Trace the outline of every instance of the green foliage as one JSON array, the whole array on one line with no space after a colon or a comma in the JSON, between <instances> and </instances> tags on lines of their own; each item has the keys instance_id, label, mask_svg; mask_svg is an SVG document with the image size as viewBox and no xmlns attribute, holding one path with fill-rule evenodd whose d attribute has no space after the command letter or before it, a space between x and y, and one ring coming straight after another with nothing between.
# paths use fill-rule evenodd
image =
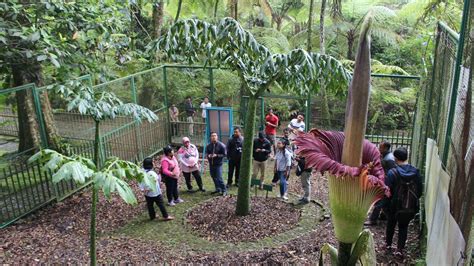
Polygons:
<instances>
[{"instance_id":1,"label":"green foliage","mask_svg":"<svg viewBox=\"0 0 474 266\"><path fill-rule=\"evenodd\" d=\"M28 67L39 65L47 67L55 67L55 76L64 79L88 70L97 73L101 71L101 63L111 57L104 56L113 51L112 61L124 59L129 39L123 32L124 24L123 13L119 4L109 1L101 1L94 3L87 1L66 2L62 1L34 1L25 5L17 0L9 0L0 4L0 43L4 44L0 46L0 72L9 74L11 65L19 64Z\"/></svg>"},{"instance_id":2,"label":"green foliage","mask_svg":"<svg viewBox=\"0 0 474 266\"><path fill-rule=\"evenodd\" d=\"M192 62L199 60L199 54L206 55L206 62L213 65L225 65L238 72L240 77L244 80L251 94L256 94L260 88L270 86L273 82L277 82L283 87L303 95L307 92L309 88L317 90L323 81L326 87L332 87L336 90L343 88L351 77L337 60L331 56L309 53L299 49L293 50L286 54L272 54L268 48L257 42L253 35L244 29L234 19L226 18L215 25L199 20L183 20L176 23L161 40L152 42L149 48L149 52L156 53L163 49L171 60L187 59Z\"/></svg>"},{"instance_id":3,"label":"green foliage","mask_svg":"<svg viewBox=\"0 0 474 266\"><path fill-rule=\"evenodd\" d=\"M63 98L68 103L67 107L67 111L77 110L80 114L89 115L96 121L107 119L113 119L119 115L126 116L130 116L137 120L145 119L151 122L156 121L157 117L151 110L136 104L128 103L124 103L113 93L104 90L102 91L97 91L90 87L76 80L72 80L63 85L52 86Z\"/></svg>"},{"instance_id":4,"label":"green foliage","mask_svg":"<svg viewBox=\"0 0 474 266\"><path fill-rule=\"evenodd\" d=\"M368 229L364 229L360 234L357 240L353 246L348 263L345 265L356 265L360 261L361 265L376 265L376 259L374 241L372 234ZM338 250L331 245L326 243L321 249L319 263L320 266L324 265L324 257L329 254L330 256L331 265L339 265L338 256Z\"/></svg>"},{"instance_id":5,"label":"green foliage","mask_svg":"<svg viewBox=\"0 0 474 266\"><path fill-rule=\"evenodd\" d=\"M130 187L124 180L135 180L139 182L143 182L155 191L156 187L156 181L151 175L147 175L140 167L133 163L121 160L117 158L110 158L104 163L104 167L98 170L95 164L90 159L80 156L75 155L71 156L65 156L53 150L44 149L32 156L27 162L32 163L38 162L42 165L44 170L53 172L53 182L57 183L63 180L72 180L82 184L92 180L96 189L101 189L106 197L110 199L111 193L117 192L124 201L130 204L137 204L136 199Z\"/></svg>"}]
</instances>

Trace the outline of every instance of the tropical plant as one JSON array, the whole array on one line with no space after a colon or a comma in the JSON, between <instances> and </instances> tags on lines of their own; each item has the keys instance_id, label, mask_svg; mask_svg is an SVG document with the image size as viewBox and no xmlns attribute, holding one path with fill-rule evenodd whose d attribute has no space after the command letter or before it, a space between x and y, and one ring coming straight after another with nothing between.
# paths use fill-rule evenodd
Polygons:
<instances>
[{"instance_id":1,"label":"tropical plant","mask_svg":"<svg viewBox=\"0 0 474 266\"><path fill-rule=\"evenodd\" d=\"M393 31L390 20L396 17L396 13L390 8L383 6L373 6L368 9L358 9L351 13L345 15L342 20L338 21L334 26L337 33L346 39L347 49L347 59L352 60L354 59L354 47L360 35L359 34L365 18L369 16L373 17L372 35L383 43L391 45L395 45L401 38L397 33Z\"/></svg>"},{"instance_id":2,"label":"tropical plant","mask_svg":"<svg viewBox=\"0 0 474 266\"><path fill-rule=\"evenodd\" d=\"M136 164L114 158L110 158L103 163L100 153L100 123L107 119L113 119L119 116L130 116L138 120L145 119L152 122L157 120L157 116L150 110L141 106L130 103L125 104L112 93L104 91L94 91L91 87L85 86L81 83L76 81L71 81L64 85L58 86L56 89L68 103L68 111L77 110L80 114L91 116L95 122L94 156L93 161L80 155L66 156L53 150L47 149L41 150L30 158L28 162L39 162L44 165L45 170L53 172L53 183L71 179L79 183L92 182L92 198L90 232L90 265L96 265L96 207L98 200L98 192L100 188L108 199L113 191L118 193L125 202L132 204L137 202L133 192L125 180L134 180L147 183L151 188L155 188L155 180L150 176L145 174Z\"/></svg>"},{"instance_id":3,"label":"tropical plant","mask_svg":"<svg viewBox=\"0 0 474 266\"><path fill-rule=\"evenodd\" d=\"M380 161L380 153L375 145L364 139L367 120L367 116L370 88L370 28L372 17L365 18L360 36L359 45L353 76L349 90L346 108L346 119L344 132L330 132L313 129L308 133L299 135L295 141L298 148L297 152L306 158L307 165L325 173L329 181L329 199L335 232L339 245L337 252L337 265L354 265L361 255L360 246L367 245L367 237L361 233L365 217L371 205L389 191L384 182L384 173ZM333 248L328 248L333 254L337 251Z\"/></svg>"},{"instance_id":4,"label":"tropical plant","mask_svg":"<svg viewBox=\"0 0 474 266\"><path fill-rule=\"evenodd\" d=\"M206 64L218 65L225 65L238 73L244 86L245 93L249 95L248 108L246 115L242 161L240 174L236 213L238 215L247 215L250 211L250 186L252 139L255 131L256 100L276 82L282 87L302 95L308 93L309 88L316 90L323 84L328 87L341 89L350 78L348 72L343 68L341 63L332 57L313 53L308 53L301 49L293 50L286 54L272 54L269 49L257 42L251 33L243 29L239 23L230 18L224 18L216 26L200 20L189 20L179 21L169 29L168 33L159 40L152 42L149 47L154 55L163 49L171 60L186 59L191 62L198 61L201 55L205 56Z\"/></svg>"},{"instance_id":5,"label":"tropical plant","mask_svg":"<svg viewBox=\"0 0 474 266\"><path fill-rule=\"evenodd\" d=\"M98 62L105 62L104 55L112 50L114 54L112 61L116 62L125 56L124 46L128 44L128 37L118 33L123 27L122 19L123 15L119 10L119 6L101 2L92 5L87 2L43 1L29 1L9 0L0 2L0 73L6 74L9 81L8 86L19 86L29 83L34 83L38 86L43 86L45 82L44 71L54 72L54 77L60 80L66 79L75 74L80 74L87 70L93 73L100 73L102 69ZM18 105L19 133L19 150L24 151L39 146L39 136L31 90L21 90L15 93ZM47 136L48 145L54 147L58 144L54 141L58 137L47 93L43 93L40 98Z\"/></svg>"}]
</instances>

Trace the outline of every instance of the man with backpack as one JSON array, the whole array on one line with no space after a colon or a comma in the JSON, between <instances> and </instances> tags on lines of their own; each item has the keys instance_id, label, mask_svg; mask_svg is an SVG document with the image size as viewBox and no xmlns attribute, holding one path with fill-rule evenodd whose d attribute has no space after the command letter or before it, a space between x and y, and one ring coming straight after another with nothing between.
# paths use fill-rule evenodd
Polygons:
<instances>
[{"instance_id":1,"label":"man with backpack","mask_svg":"<svg viewBox=\"0 0 474 266\"><path fill-rule=\"evenodd\" d=\"M389 171L386 177L385 184L389 187L391 196L388 198L388 202L384 211L387 215L386 242L387 250L391 250L392 242L397 223L399 229L396 255L403 256L403 252L407 238L409 224L419 210L419 199L422 193L422 181L418 169L407 163L408 153L406 148L401 147L396 149L393 153L397 166Z\"/></svg>"},{"instance_id":2,"label":"man with backpack","mask_svg":"<svg viewBox=\"0 0 474 266\"><path fill-rule=\"evenodd\" d=\"M391 144L388 140L384 140L379 143L378 149L381 155L381 163L384 170L385 177L387 177L389 170L396 167L395 159L393 154L390 150L391 148ZM377 221L381 215L382 210L387 203L387 199L385 197L376 202L367 222L363 224L367 226L377 225Z\"/></svg>"}]
</instances>

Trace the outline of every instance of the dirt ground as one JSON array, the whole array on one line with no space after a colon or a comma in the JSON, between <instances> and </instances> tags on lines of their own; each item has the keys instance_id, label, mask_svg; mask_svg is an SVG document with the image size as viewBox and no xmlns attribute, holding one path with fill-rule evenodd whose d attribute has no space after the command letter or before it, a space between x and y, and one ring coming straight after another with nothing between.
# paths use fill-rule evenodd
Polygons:
<instances>
[{"instance_id":1,"label":"dirt ground","mask_svg":"<svg viewBox=\"0 0 474 266\"><path fill-rule=\"evenodd\" d=\"M101 197L98 209L98 259L100 263L166 263L241 264L250 263L282 265L287 263L306 264L316 264L321 246L325 243L337 244L330 219L315 219L313 229L280 245L254 249L250 248L253 242L248 242L249 248L243 252L231 249L224 252L201 252L197 250L183 250L180 243L171 246L159 240L151 240L153 236L136 237L116 232L132 224L135 228L151 226L160 230L167 230L162 221L151 225L147 218L143 197L138 197L140 206L128 206L117 197L113 197L110 202ZM85 191L60 203L53 205L23 219L11 226L0 230L0 264L88 263L90 191ZM374 235L378 262L382 264L414 264L420 256L417 231L412 222L410 226L406 257L402 260L384 251L384 237L385 223L381 222L376 226L370 228ZM312 198L319 201L327 208L327 180L319 175L314 175L312 181L313 187ZM195 193L190 195L182 192L182 198L192 204L212 198L207 192L202 194ZM299 180L294 174L289 181L289 191L293 198L302 192ZM183 227L184 217L178 217L178 212L169 207L177 219L170 225ZM206 187L211 191L211 182L209 176L204 176ZM152 234L152 231L143 230L143 234ZM264 220L261 222L270 224L272 220ZM208 242L218 246L219 242ZM186 188L181 183L181 190ZM319 208L315 203L314 208ZM236 192L235 187L232 193Z\"/></svg>"}]
</instances>

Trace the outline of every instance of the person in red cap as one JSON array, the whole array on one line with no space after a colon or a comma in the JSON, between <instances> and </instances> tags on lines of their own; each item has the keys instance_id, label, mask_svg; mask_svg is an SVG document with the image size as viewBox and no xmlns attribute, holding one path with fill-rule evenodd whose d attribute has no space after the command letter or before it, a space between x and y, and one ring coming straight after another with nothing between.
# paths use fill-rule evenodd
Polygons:
<instances>
[{"instance_id":1,"label":"person in red cap","mask_svg":"<svg viewBox=\"0 0 474 266\"><path fill-rule=\"evenodd\" d=\"M205 192L202 181L201 175L199 169L199 153L197 147L193 144L191 144L188 137L184 137L182 140L183 145L178 151L178 158L183 175L185 179L188 192L194 192L191 180L191 174L192 174L201 192Z\"/></svg>"}]
</instances>

